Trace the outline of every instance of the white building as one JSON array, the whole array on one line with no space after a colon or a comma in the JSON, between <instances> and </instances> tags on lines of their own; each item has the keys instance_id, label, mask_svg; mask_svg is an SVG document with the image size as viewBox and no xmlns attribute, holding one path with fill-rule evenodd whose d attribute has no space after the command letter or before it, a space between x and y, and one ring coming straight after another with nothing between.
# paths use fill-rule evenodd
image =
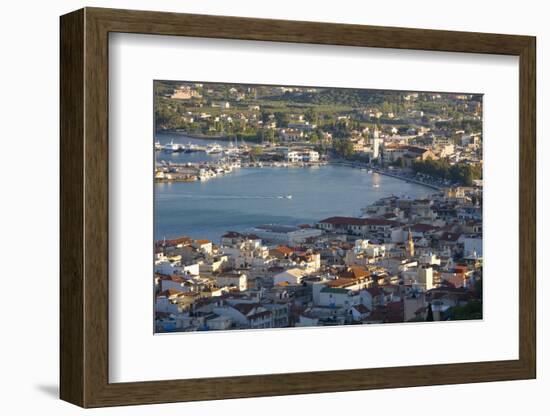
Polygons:
<instances>
[{"instance_id":1,"label":"white building","mask_svg":"<svg viewBox=\"0 0 550 416\"><path fill-rule=\"evenodd\" d=\"M181 265L180 261L174 262L170 262L167 258L163 257L155 261L154 272L166 275L178 274L176 273L182 274L199 275L200 266L199 263L195 262L185 265Z\"/></svg>"},{"instance_id":2,"label":"white building","mask_svg":"<svg viewBox=\"0 0 550 416\"><path fill-rule=\"evenodd\" d=\"M367 240L359 239L355 241L355 245L353 250L349 250L346 252L345 261L346 266L351 266L355 265L360 266L365 266L372 263L377 259L385 256L386 249L385 245L372 244Z\"/></svg>"},{"instance_id":3,"label":"white building","mask_svg":"<svg viewBox=\"0 0 550 416\"><path fill-rule=\"evenodd\" d=\"M370 233L379 233L391 235L391 230L401 224L396 221L383 219L373 218L338 217L331 217L322 220L317 224L319 228L331 232L336 232L351 233L355 235L367 235Z\"/></svg>"},{"instance_id":4,"label":"white building","mask_svg":"<svg viewBox=\"0 0 550 416\"><path fill-rule=\"evenodd\" d=\"M193 243L193 247L200 251L201 252L207 255L211 255L212 254L213 246L212 242L208 240L194 240Z\"/></svg>"},{"instance_id":5,"label":"white building","mask_svg":"<svg viewBox=\"0 0 550 416\"><path fill-rule=\"evenodd\" d=\"M374 159L378 159L380 155L380 149L383 143L383 139L382 139L378 137L374 137L372 140L372 158Z\"/></svg>"},{"instance_id":6,"label":"white building","mask_svg":"<svg viewBox=\"0 0 550 416\"><path fill-rule=\"evenodd\" d=\"M283 147L278 150L288 162L292 163L305 162L319 162L319 154L317 151L310 149L299 149L293 148Z\"/></svg>"},{"instance_id":7,"label":"white building","mask_svg":"<svg viewBox=\"0 0 550 416\"><path fill-rule=\"evenodd\" d=\"M173 275L164 277L159 280L160 289L161 291L174 290L181 291L181 292L190 290L186 284L186 280L179 276Z\"/></svg>"},{"instance_id":8,"label":"white building","mask_svg":"<svg viewBox=\"0 0 550 416\"><path fill-rule=\"evenodd\" d=\"M294 142L302 140L304 138L304 134L302 130L290 128L288 129L282 129L278 132L281 138L284 142Z\"/></svg>"},{"instance_id":9,"label":"white building","mask_svg":"<svg viewBox=\"0 0 550 416\"><path fill-rule=\"evenodd\" d=\"M356 304L360 304L361 302L359 293L343 288L336 288L324 287L319 294L319 306L337 307L341 307L348 308Z\"/></svg>"},{"instance_id":10,"label":"white building","mask_svg":"<svg viewBox=\"0 0 550 416\"><path fill-rule=\"evenodd\" d=\"M156 296L155 302L155 306L154 310L157 312L169 313L176 314L180 312L178 306L176 299L181 292L177 290L171 289L173 290L167 290Z\"/></svg>"},{"instance_id":11,"label":"white building","mask_svg":"<svg viewBox=\"0 0 550 416\"><path fill-rule=\"evenodd\" d=\"M203 262L199 264L199 269L200 273L215 273L221 270L224 264L226 264L229 260L228 256L224 255L219 255L215 257L209 257Z\"/></svg>"},{"instance_id":12,"label":"white building","mask_svg":"<svg viewBox=\"0 0 550 416\"><path fill-rule=\"evenodd\" d=\"M431 265L429 266L437 265L437 266L441 265L441 259L437 257L438 256L430 252L429 252L419 256L418 259L419 263L423 265Z\"/></svg>"},{"instance_id":13,"label":"white building","mask_svg":"<svg viewBox=\"0 0 550 416\"><path fill-rule=\"evenodd\" d=\"M291 285L300 285L305 276L306 277L308 273L304 270L299 268L292 268L287 270L286 270L273 276L273 281L274 285L282 283L287 283Z\"/></svg>"},{"instance_id":14,"label":"white building","mask_svg":"<svg viewBox=\"0 0 550 416\"><path fill-rule=\"evenodd\" d=\"M353 305L350 310L351 316L352 314L352 319L357 322L361 321L366 318L370 315L370 310L366 306L362 304L357 304L359 305Z\"/></svg>"},{"instance_id":15,"label":"white building","mask_svg":"<svg viewBox=\"0 0 550 416\"><path fill-rule=\"evenodd\" d=\"M166 275L171 275L175 273L178 269L176 264L169 261L165 258L161 258L161 259L155 261L154 270L157 274L158 273Z\"/></svg>"},{"instance_id":16,"label":"white building","mask_svg":"<svg viewBox=\"0 0 550 416\"><path fill-rule=\"evenodd\" d=\"M406 284L411 284L413 289L415 289L419 292L422 293L432 289L435 287L434 279L434 275L433 268L428 266L420 266L415 269L411 269L407 270L402 273Z\"/></svg>"},{"instance_id":17,"label":"white building","mask_svg":"<svg viewBox=\"0 0 550 416\"><path fill-rule=\"evenodd\" d=\"M252 231L255 234L263 240L280 244L293 245L299 244L305 242L308 238L317 237L323 234L322 230L311 228L302 228L293 226L277 225L268 224L255 227Z\"/></svg>"},{"instance_id":18,"label":"white building","mask_svg":"<svg viewBox=\"0 0 550 416\"><path fill-rule=\"evenodd\" d=\"M261 244L261 239L244 239L242 240L237 240L233 243L227 241L228 245L222 247L224 254L228 256L233 267L238 268L259 267L266 266L269 262L269 249Z\"/></svg>"},{"instance_id":19,"label":"white building","mask_svg":"<svg viewBox=\"0 0 550 416\"><path fill-rule=\"evenodd\" d=\"M303 151L296 151L292 150L294 151L289 151L286 155L287 161L292 162L316 162L319 160L319 156L318 152L313 150Z\"/></svg>"},{"instance_id":20,"label":"white building","mask_svg":"<svg viewBox=\"0 0 550 416\"><path fill-rule=\"evenodd\" d=\"M247 288L247 278L246 274L242 273L230 273L228 274L222 274L214 277L217 287L225 287L223 286L231 287L235 287L239 289L239 291L245 291Z\"/></svg>"},{"instance_id":21,"label":"white building","mask_svg":"<svg viewBox=\"0 0 550 416\"><path fill-rule=\"evenodd\" d=\"M306 253L308 254L298 255L293 258L294 262L309 273L317 272L321 266L321 258L320 253Z\"/></svg>"}]
</instances>

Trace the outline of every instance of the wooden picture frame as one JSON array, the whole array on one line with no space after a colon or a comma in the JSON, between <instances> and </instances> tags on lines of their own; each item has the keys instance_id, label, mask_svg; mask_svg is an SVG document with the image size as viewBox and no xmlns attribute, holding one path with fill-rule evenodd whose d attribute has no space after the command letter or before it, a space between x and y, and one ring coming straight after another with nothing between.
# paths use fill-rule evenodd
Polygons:
<instances>
[{"instance_id":1,"label":"wooden picture frame","mask_svg":"<svg viewBox=\"0 0 550 416\"><path fill-rule=\"evenodd\" d=\"M60 21L61 107L61 158L60 327L60 395L62 399L83 407L93 407L328 392L536 378L535 273L536 233L536 140L535 37L307 22L91 8L85 8L63 16ZM519 306L519 359L515 360L331 371L128 383L108 383L108 156L108 36L110 32L305 43L456 52L511 55L519 57L520 180L519 233L520 237Z\"/></svg>"}]
</instances>

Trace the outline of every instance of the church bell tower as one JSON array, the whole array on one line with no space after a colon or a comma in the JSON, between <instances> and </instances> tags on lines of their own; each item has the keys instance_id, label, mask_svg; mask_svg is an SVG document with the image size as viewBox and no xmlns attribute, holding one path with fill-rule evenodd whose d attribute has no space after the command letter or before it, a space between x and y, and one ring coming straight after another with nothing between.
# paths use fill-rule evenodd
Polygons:
<instances>
[{"instance_id":1,"label":"church bell tower","mask_svg":"<svg viewBox=\"0 0 550 416\"><path fill-rule=\"evenodd\" d=\"M407 255L410 257L414 257L415 250L414 247L414 242L412 236L412 234L410 228L409 228L407 241L406 248Z\"/></svg>"}]
</instances>

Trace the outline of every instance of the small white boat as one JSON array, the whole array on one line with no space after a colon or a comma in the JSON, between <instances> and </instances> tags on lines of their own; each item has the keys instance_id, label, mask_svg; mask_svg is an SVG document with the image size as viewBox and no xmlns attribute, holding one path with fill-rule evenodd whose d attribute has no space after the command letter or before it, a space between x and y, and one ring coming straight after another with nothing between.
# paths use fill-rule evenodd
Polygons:
<instances>
[{"instance_id":1,"label":"small white boat","mask_svg":"<svg viewBox=\"0 0 550 416\"><path fill-rule=\"evenodd\" d=\"M224 154L229 155L236 155L240 154L240 149L232 147L230 147L223 150Z\"/></svg>"},{"instance_id":2,"label":"small white boat","mask_svg":"<svg viewBox=\"0 0 550 416\"><path fill-rule=\"evenodd\" d=\"M235 155L240 154L241 150L237 147L235 147L232 140L229 140L229 143L227 148L223 149L225 155Z\"/></svg>"},{"instance_id":3,"label":"small white boat","mask_svg":"<svg viewBox=\"0 0 550 416\"><path fill-rule=\"evenodd\" d=\"M168 144L166 144L163 148L164 151L171 152L182 152L184 148L181 144L175 143L174 144L173 140Z\"/></svg>"},{"instance_id":4,"label":"small white boat","mask_svg":"<svg viewBox=\"0 0 550 416\"><path fill-rule=\"evenodd\" d=\"M200 146L197 145L189 142L184 148L185 153L190 153L197 152L201 150Z\"/></svg>"},{"instance_id":5,"label":"small white boat","mask_svg":"<svg viewBox=\"0 0 550 416\"><path fill-rule=\"evenodd\" d=\"M292 199L292 195L288 195L284 198L288 199Z\"/></svg>"},{"instance_id":6,"label":"small white boat","mask_svg":"<svg viewBox=\"0 0 550 416\"><path fill-rule=\"evenodd\" d=\"M209 154L217 154L222 152L223 150L223 149L219 144L215 143L214 144L208 145L206 149L206 152Z\"/></svg>"}]
</instances>

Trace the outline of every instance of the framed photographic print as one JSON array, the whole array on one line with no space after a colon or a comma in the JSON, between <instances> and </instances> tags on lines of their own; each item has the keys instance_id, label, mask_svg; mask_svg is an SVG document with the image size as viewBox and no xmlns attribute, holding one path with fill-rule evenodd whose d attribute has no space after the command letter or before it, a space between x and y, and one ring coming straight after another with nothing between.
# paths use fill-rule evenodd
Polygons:
<instances>
[{"instance_id":1,"label":"framed photographic print","mask_svg":"<svg viewBox=\"0 0 550 416\"><path fill-rule=\"evenodd\" d=\"M61 16L61 398L84 407L92 407L523 379L536 377L535 290L535 37L88 8Z\"/></svg>"}]
</instances>

